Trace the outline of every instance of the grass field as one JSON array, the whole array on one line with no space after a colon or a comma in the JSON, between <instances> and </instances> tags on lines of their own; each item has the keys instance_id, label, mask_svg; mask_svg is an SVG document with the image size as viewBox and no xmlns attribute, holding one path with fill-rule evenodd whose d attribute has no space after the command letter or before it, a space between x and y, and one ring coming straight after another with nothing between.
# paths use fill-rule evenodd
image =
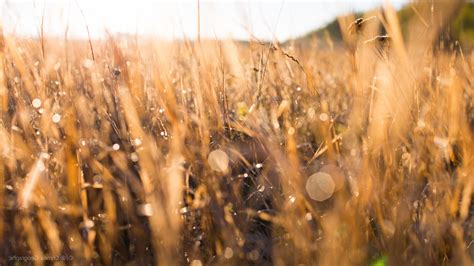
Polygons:
<instances>
[{"instance_id":1,"label":"grass field","mask_svg":"<svg viewBox=\"0 0 474 266\"><path fill-rule=\"evenodd\" d=\"M330 38L305 43L291 42L279 46L277 42L214 40L164 42L138 36L120 37L110 35L102 40L79 40L42 36L31 39L2 34L0 45L0 237L1 241L0 264L47 263L65 264L194 265L472 265L474 258L474 205L472 201L474 185L474 54L457 43L439 41L443 23L454 11L448 3L437 3L434 8L420 4L406 34L402 35L396 13L391 7L365 15L366 21L344 16L338 20L345 43L333 43ZM380 36L380 26L388 34Z\"/></svg>"}]
</instances>

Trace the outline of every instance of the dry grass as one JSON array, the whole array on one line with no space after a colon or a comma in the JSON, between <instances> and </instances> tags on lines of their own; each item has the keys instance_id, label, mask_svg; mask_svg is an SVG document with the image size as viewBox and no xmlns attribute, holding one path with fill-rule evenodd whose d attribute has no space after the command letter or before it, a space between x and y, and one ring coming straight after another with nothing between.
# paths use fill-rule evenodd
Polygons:
<instances>
[{"instance_id":1,"label":"dry grass","mask_svg":"<svg viewBox=\"0 0 474 266\"><path fill-rule=\"evenodd\" d=\"M443 21L454 9L440 3L432 10L421 5L416 10L424 19L414 19L408 37L403 40L395 13L389 6L381 13L366 14L370 21L353 23L354 18L340 18L346 47L301 49L297 44L282 47L254 42L245 45L230 41L212 41L168 43L139 38L102 40L90 42L48 38L37 40L3 36L0 51L0 157L0 236L2 247L0 264L11 263L11 256L35 256L34 264L42 264L48 256L66 256L55 263L102 264L217 265L221 264L330 265L368 264L378 260L396 265L472 264L474 255L473 235L474 141L473 77L474 53L463 52L457 44L440 50L437 37ZM308 177L328 165L334 169L329 173L339 189L322 202L312 200L306 185ZM229 159L229 168L221 157L210 165L207 157L215 148L224 151ZM390 37L377 37L380 23Z\"/></svg>"}]
</instances>

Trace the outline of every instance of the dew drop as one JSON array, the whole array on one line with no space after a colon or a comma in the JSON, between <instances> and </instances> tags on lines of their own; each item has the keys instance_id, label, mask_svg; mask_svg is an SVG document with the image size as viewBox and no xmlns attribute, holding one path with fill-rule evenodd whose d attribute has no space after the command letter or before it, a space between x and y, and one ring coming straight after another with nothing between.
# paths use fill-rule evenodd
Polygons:
<instances>
[{"instance_id":1,"label":"dew drop","mask_svg":"<svg viewBox=\"0 0 474 266\"><path fill-rule=\"evenodd\" d=\"M295 196L291 195L290 197L289 195L289 201L292 203L294 203L296 200Z\"/></svg>"},{"instance_id":2,"label":"dew drop","mask_svg":"<svg viewBox=\"0 0 474 266\"><path fill-rule=\"evenodd\" d=\"M153 211L152 207L150 203L145 203L147 204L142 204L138 206L138 211L139 215L144 216L151 216L153 215Z\"/></svg>"},{"instance_id":3,"label":"dew drop","mask_svg":"<svg viewBox=\"0 0 474 266\"><path fill-rule=\"evenodd\" d=\"M313 119L316 113L314 108L309 108L307 112L308 117L311 119Z\"/></svg>"},{"instance_id":4,"label":"dew drop","mask_svg":"<svg viewBox=\"0 0 474 266\"><path fill-rule=\"evenodd\" d=\"M232 249L233 248L227 247L226 248L224 252L224 256L227 260L228 259L232 258L234 253Z\"/></svg>"},{"instance_id":5,"label":"dew drop","mask_svg":"<svg viewBox=\"0 0 474 266\"><path fill-rule=\"evenodd\" d=\"M115 152L116 151L120 149L120 145L118 143L114 143L116 144L113 144L112 148Z\"/></svg>"},{"instance_id":6,"label":"dew drop","mask_svg":"<svg viewBox=\"0 0 474 266\"><path fill-rule=\"evenodd\" d=\"M85 139L81 139L80 141L80 145L82 146L86 146L87 145L87 141Z\"/></svg>"},{"instance_id":7,"label":"dew drop","mask_svg":"<svg viewBox=\"0 0 474 266\"><path fill-rule=\"evenodd\" d=\"M253 261L257 261L259 259L260 255L258 251L259 250L253 250L248 254L248 258Z\"/></svg>"},{"instance_id":8,"label":"dew drop","mask_svg":"<svg viewBox=\"0 0 474 266\"><path fill-rule=\"evenodd\" d=\"M61 115L57 113L55 113L52 117L52 121L55 123L59 123L61 119Z\"/></svg>"},{"instance_id":9,"label":"dew drop","mask_svg":"<svg viewBox=\"0 0 474 266\"><path fill-rule=\"evenodd\" d=\"M324 113L322 113L319 115L319 119L324 122L327 121L328 121L329 117L328 114Z\"/></svg>"},{"instance_id":10,"label":"dew drop","mask_svg":"<svg viewBox=\"0 0 474 266\"><path fill-rule=\"evenodd\" d=\"M95 224L94 223L91 219L87 219L81 223L80 226L81 227L86 229L90 229L94 227Z\"/></svg>"},{"instance_id":11,"label":"dew drop","mask_svg":"<svg viewBox=\"0 0 474 266\"><path fill-rule=\"evenodd\" d=\"M22 132L22 129L14 125L13 124L11 128L13 131Z\"/></svg>"},{"instance_id":12,"label":"dew drop","mask_svg":"<svg viewBox=\"0 0 474 266\"><path fill-rule=\"evenodd\" d=\"M295 134L295 128L294 127L290 127L288 130L288 135L292 135Z\"/></svg>"},{"instance_id":13,"label":"dew drop","mask_svg":"<svg viewBox=\"0 0 474 266\"><path fill-rule=\"evenodd\" d=\"M202 262L199 260L193 260L190 264L190 266L202 266Z\"/></svg>"},{"instance_id":14,"label":"dew drop","mask_svg":"<svg viewBox=\"0 0 474 266\"><path fill-rule=\"evenodd\" d=\"M185 214L189 212L189 209L186 207L184 207L179 210L179 211L181 214Z\"/></svg>"},{"instance_id":15,"label":"dew drop","mask_svg":"<svg viewBox=\"0 0 474 266\"><path fill-rule=\"evenodd\" d=\"M39 98L35 98L32 102L32 106L35 108L40 108L42 103L40 99Z\"/></svg>"},{"instance_id":16,"label":"dew drop","mask_svg":"<svg viewBox=\"0 0 474 266\"><path fill-rule=\"evenodd\" d=\"M223 151L219 149L218 149L211 152L208 157L208 161L209 165L213 170L217 172L221 172L225 173L227 171L229 162L229 158L227 154Z\"/></svg>"},{"instance_id":17,"label":"dew drop","mask_svg":"<svg viewBox=\"0 0 474 266\"><path fill-rule=\"evenodd\" d=\"M324 201L330 198L333 194L336 186L335 183L329 174L323 172L319 172L310 176L307 181L305 187L307 192L311 199L318 201Z\"/></svg>"},{"instance_id":18,"label":"dew drop","mask_svg":"<svg viewBox=\"0 0 474 266\"><path fill-rule=\"evenodd\" d=\"M93 181L96 183L101 183L102 181L102 177L99 175L94 175L93 177Z\"/></svg>"},{"instance_id":19,"label":"dew drop","mask_svg":"<svg viewBox=\"0 0 474 266\"><path fill-rule=\"evenodd\" d=\"M60 69L61 65L58 61L54 66L53 68L56 72L57 71Z\"/></svg>"},{"instance_id":20,"label":"dew drop","mask_svg":"<svg viewBox=\"0 0 474 266\"><path fill-rule=\"evenodd\" d=\"M141 139L137 138L135 138L133 142L135 146L140 146L142 143Z\"/></svg>"},{"instance_id":21,"label":"dew drop","mask_svg":"<svg viewBox=\"0 0 474 266\"><path fill-rule=\"evenodd\" d=\"M134 162L138 162L139 158L137 153L135 152L134 152L130 154L130 159Z\"/></svg>"},{"instance_id":22,"label":"dew drop","mask_svg":"<svg viewBox=\"0 0 474 266\"><path fill-rule=\"evenodd\" d=\"M350 155L354 157L357 156L357 150L355 149L351 149L350 151Z\"/></svg>"},{"instance_id":23,"label":"dew drop","mask_svg":"<svg viewBox=\"0 0 474 266\"><path fill-rule=\"evenodd\" d=\"M88 69L92 67L93 63L93 61L89 59L85 59L84 61L83 59L82 66L87 69Z\"/></svg>"},{"instance_id":24,"label":"dew drop","mask_svg":"<svg viewBox=\"0 0 474 266\"><path fill-rule=\"evenodd\" d=\"M449 142L448 138L439 137L435 136L433 139L434 142L439 148L444 149L448 147L449 143Z\"/></svg>"},{"instance_id":25,"label":"dew drop","mask_svg":"<svg viewBox=\"0 0 474 266\"><path fill-rule=\"evenodd\" d=\"M417 127L422 129L426 127L426 123L422 120L419 120L417 123Z\"/></svg>"}]
</instances>

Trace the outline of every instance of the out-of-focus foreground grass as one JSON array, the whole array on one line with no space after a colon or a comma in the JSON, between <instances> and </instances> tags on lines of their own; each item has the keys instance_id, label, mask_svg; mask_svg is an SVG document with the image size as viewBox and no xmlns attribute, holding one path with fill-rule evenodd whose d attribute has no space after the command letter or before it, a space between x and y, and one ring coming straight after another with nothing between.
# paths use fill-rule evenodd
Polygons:
<instances>
[{"instance_id":1,"label":"out-of-focus foreground grass","mask_svg":"<svg viewBox=\"0 0 474 266\"><path fill-rule=\"evenodd\" d=\"M244 44L231 41L172 42L168 43L141 38L110 38L90 42L57 38L27 39L3 35L0 44L0 236L1 242L0 263L7 263L12 257L37 258L31 261L41 265L48 256L67 256L68 260L54 260L58 264L177 264L212 265L216 264L335 265L382 263L425 265L443 264L472 265L474 254L473 235L474 133L474 54L453 43L440 45L439 33L445 20L455 11L450 3L437 3L432 7L418 4L406 36L402 37L396 13L389 7L366 15L367 21L344 16L339 21L345 44L319 49L317 43L303 49L296 43L283 46L255 41ZM380 26L388 35L380 36Z\"/></svg>"}]
</instances>

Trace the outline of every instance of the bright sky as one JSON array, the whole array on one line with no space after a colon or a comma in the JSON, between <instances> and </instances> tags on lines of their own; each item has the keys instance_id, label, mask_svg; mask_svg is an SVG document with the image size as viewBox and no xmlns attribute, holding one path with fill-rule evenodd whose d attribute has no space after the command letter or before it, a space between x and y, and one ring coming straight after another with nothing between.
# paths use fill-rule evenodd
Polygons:
<instances>
[{"instance_id":1,"label":"bright sky","mask_svg":"<svg viewBox=\"0 0 474 266\"><path fill-rule=\"evenodd\" d=\"M197 0L45 0L0 0L1 22L6 32L37 37L44 13L44 32L51 35L64 36L65 30L69 26L68 34L72 37L87 38L86 22L93 38L100 38L106 29L115 33L146 34L166 39L183 38L195 38L197 34ZM223 38L230 37L240 39L249 39L249 32L262 39L271 39L274 33L279 41L300 36L331 21L335 16L352 11L363 11L382 5L384 0L361 0L357 1L345 0L239 0L235 1L223 0L218 1L200 0L201 26L201 36L209 38ZM392 0L393 5L398 8L409 1L406 0Z\"/></svg>"}]
</instances>

